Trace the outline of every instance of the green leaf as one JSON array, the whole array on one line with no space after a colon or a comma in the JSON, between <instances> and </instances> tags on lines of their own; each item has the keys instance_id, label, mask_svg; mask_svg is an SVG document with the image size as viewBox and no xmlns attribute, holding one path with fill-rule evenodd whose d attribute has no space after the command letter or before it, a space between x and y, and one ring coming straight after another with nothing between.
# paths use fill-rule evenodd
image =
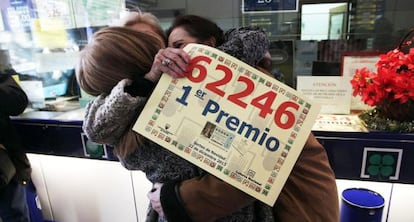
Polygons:
<instances>
[{"instance_id":1,"label":"green leaf","mask_svg":"<svg viewBox=\"0 0 414 222\"><path fill-rule=\"evenodd\" d=\"M384 155L382 159L382 164L385 165L393 165L395 161L394 162L394 157L388 154L386 155Z\"/></svg>"},{"instance_id":2,"label":"green leaf","mask_svg":"<svg viewBox=\"0 0 414 222\"><path fill-rule=\"evenodd\" d=\"M393 167L389 166L384 166L386 167L381 167L381 175L383 176L387 176L387 177L391 175L392 174L394 170L393 171Z\"/></svg>"},{"instance_id":3,"label":"green leaf","mask_svg":"<svg viewBox=\"0 0 414 222\"><path fill-rule=\"evenodd\" d=\"M379 166L372 165L368 167L368 171L369 175L375 176L379 174L380 168Z\"/></svg>"},{"instance_id":4,"label":"green leaf","mask_svg":"<svg viewBox=\"0 0 414 222\"><path fill-rule=\"evenodd\" d=\"M378 165L381 164L381 155L377 154L374 154L370 156L369 159L369 163L372 164Z\"/></svg>"}]
</instances>

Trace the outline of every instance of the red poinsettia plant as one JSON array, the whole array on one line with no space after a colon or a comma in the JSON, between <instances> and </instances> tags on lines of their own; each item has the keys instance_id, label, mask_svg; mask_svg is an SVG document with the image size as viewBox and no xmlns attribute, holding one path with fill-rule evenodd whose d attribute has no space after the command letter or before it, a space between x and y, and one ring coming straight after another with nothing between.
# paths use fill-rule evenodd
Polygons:
<instances>
[{"instance_id":1,"label":"red poinsettia plant","mask_svg":"<svg viewBox=\"0 0 414 222\"><path fill-rule=\"evenodd\" d=\"M397 103L402 104L414 102L414 48L412 48L406 53L403 52L398 48L380 55L380 58L376 65L377 69L375 73L365 68L357 69L351 81L354 96L359 95L364 103L371 106L379 106L385 103Z\"/></svg>"}]
</instances>

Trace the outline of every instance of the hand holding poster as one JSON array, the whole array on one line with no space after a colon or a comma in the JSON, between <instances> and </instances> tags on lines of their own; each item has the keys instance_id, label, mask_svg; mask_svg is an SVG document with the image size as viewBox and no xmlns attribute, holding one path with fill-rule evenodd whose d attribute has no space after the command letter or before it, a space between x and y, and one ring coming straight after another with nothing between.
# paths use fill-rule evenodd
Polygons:
<instances>
[{"instance_id":1,"label":"hand holding poster","mask_svg":"<svg viewBox=\"0 0 414 222\"><path fill-rule=\"evenodd\" d=\"M319 105L314 104L298 92L237 59L214 48L197 44L189 44L184 49L192 57L187 78L174 79L167 75L163 75L160 80L133 128L137 132L228 183L269 205L273 206L308 137L320 109Z\"/></svg>"}]
</instances>

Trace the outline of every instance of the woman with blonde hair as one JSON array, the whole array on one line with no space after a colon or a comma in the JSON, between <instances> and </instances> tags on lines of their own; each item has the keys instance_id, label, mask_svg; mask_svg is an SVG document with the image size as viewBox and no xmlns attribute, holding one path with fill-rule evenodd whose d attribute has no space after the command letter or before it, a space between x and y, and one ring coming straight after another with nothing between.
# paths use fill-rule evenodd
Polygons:
<instances>
[{"instance_id":1,"label":"woman with blonde hair","mask_svg":"<svg viewBox=\"0 0 414 222\"><path fill-rule=\"evenodd\" d=\"M78 68L77 76L81 87L88 93L92 95L97 96L103 93L109 94L116 83L126 78L133 80L142 79L152 67L154 57L160 48L164 47L164 43L146 33L135 31L134 30L120 27L109 27L98 31L91 40L81 52ZM118 72L120 64L123 66L123 71L128 71L125 73ZM93 75L93 73L99 73L99 75Z\"/></svg>"}]
</instances>

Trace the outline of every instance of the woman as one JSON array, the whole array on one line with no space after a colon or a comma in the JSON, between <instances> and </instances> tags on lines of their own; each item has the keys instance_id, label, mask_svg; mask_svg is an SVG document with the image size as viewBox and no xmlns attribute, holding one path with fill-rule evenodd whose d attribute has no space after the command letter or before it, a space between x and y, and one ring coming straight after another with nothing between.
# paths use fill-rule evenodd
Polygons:
<instances>
[{"instance_id":1,"label":"woman","mask_svg":"<svg viewBox=\"0 0 414 222\"><path fill-rule=\"evenodd\" d=\"M171 26L167 31L168 39L168 46L174 48L183 48L190 43L196 43L203 44L218 48L223 51L239 59L252 66L257 66L260 60L262 60L265 56L269 46L268 40L264 32L260 29L256 27L243 27L235 29L231 29L224 33L214 22L202 17L194 15L184 15L176 18L173 22Z\"/></svg>"},{"instance_id":2,"label":"woman","mask_svg":"<svg viewBox=\"0 0 414 222\"><path fill-rule=\"evenodd\" d=\"M339 207L335 177L329 163L326 152L322 146L311 133L280 195L273 208L273 214L275 221L311 221L325 221L334 222L339 220ZM178 189L183 203L186 207L185 212L200 221L208 221L221 216L238 208L251 200L229 187L229 185L209 175L181 182ZM271 69L267 64L270 54L266 51L256 50L257 44L264 39L255 39L259 35L249 35L249 31L242 28L237 30L231 30L226 33L227 42L218 48L252 65L256 65L258 69L270 75ZM187 15L176 19L168 31L168 46L183 48L188 43L197 42L201 39L208 42L215 42L201 35L201 27L207 27L199 16ZM221 196L225 198L211 198L215 196ZM172 186L168 183L163 186ZM199 201L202 196L204 201Z\"/></svg>"},{"instance_id":3,"label":"woman","mask_svg":"<svg viewBox=\"0 0 414 222\"><path fill-rule=\"evenodd\" d=\"M81 53L81 58L77 70L77 76L81 87L87 92L93 95L101 94L87 106L84 124L84 131L92 140L113 145L124 166L129 169L144 171L151 182L155 183L155 187L162 184L173 181L183 181L200 176L204 173L202 170L152 142L145 140L130 129L139 110L145 102L141 96L147 96L153 85L146 77L149 73L159 73L156 68L151 69L149 62L151 56L157 58L171 59L170 64L160 65L165 68L178 67L178 60L173 60L175 56L180 56L180 54L167 54L176 51L182 52L178 49L160 50L156 57L153 49L145 48L146 43L154 48L155 42L147 40L150 35L144 36L145 33L141 33L128 29L111 27L100 30L94 35L92 40ZM251 205L247 208L233 213L227 211L224 215L231 214L222 221L265 221L260 218L253 219L254 215L255 205ZM170 210L165 216L172 222L175 218L175 210ZM163 221L163 212L159 210L160 216L159 221ZM175 199L176 192L172 192L172 199ZM120 81L119 75L127 79ZM272 208L267 207L269 216ZM252 202L249 197L249 201L244 206ZM271 221L271 217L263 216ZM132 114L134 118L127 118ZM147 74L144 69L150 70ZM172 209L176 208L174 203ZM168 205L163 207L168 209ZM178 221L183 221L177 217ZM117 112L111 112L117 109Z\"/></svg>"}]
</instances>

